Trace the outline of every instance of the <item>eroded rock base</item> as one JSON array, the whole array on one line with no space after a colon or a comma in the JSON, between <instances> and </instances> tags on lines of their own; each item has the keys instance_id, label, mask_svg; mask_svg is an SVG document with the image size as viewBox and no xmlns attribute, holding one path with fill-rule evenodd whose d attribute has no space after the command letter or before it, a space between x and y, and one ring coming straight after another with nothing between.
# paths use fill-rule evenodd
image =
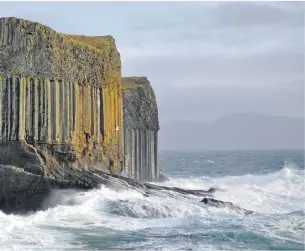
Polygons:
<instances>
[{"instance_id":1,"label":"eroded rock base","mask_svg":"<svg viewBox=\"0 0 305 251\"><path fill-rule=\"evenodd\" d=\"M181 195L212 196L211 192L202 190L187 190L154 185L133 180L119 175L107 173L104 171L97 168L90 170L79 170L78 168L68 167L57 172L62 174L62 178L52 178L30 173L21 168L7 165L0 165L0 209L6 213L15 213L22 214L34 212L38 210L44 209L44 202L51 193L53 189L66 189L87 190L97 188L103 185L116 190L134 189L140 192L145 196L157 196L162 197L175 196L172 194L177 193Z\"/></svg>"}]
</instances>

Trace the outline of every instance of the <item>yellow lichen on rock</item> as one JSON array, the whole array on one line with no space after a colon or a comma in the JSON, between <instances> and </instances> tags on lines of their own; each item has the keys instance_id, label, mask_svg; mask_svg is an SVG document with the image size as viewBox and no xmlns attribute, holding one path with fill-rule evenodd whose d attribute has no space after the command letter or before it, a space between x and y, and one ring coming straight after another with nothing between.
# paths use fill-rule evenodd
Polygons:
<instances>
[{"instance_id":1,"label":"yellow lichen on rock","mask_svg":"<svg viewBox=\"0 0 305 251\"><path fill-rule=\"evenodd\" d=\"M123 159L124 145L123 141L122 100L121 61L114 40L111 36L99 36L91 37L58 33L46 26L26 20L13 18L0 18L0 68L1 86L4 92L0 99L2 106L8 107L5 112L0 114L0 121L5 121L1 134L2 140L7 141L14 139L18 136L18 140L23 140L41 150L56 157L58 161L70 159L70 155L76 156L70 161L85 159L93 163L110 158L114 159L114 166L118 171L119 161Z\"/></svg>"}]
</instances>

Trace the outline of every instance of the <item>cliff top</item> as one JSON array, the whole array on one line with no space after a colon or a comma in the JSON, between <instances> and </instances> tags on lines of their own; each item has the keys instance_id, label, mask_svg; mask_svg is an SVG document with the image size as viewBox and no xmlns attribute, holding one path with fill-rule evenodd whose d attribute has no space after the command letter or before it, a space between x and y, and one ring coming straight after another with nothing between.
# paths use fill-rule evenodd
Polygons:
<instances>
[{"instance_id":1,"label":"cliff top","mask_svg":"<svg viewBox=\"0 0 305 251\"><path fill-rule=\"evenodd\" d=\"M49 27L40 23L32 21L14 17L3 17L5 18L0 18L0 22L2 21L7 23L11 22L16 24L17 25L21 25L22 28L29 33L39 30L40 31L46 36L51 34L53 35L57 35L61 36L67 41L72 43L77 46L85 47L92 50L97 51L102 51L109 46L109 44L116 42L115 41L113 37L109 35L105 36L91 36L77 35L61 33L57 33L56 31Z\"/></svg>"},{"instance_id":2,"label":"cliff top","mask_svg":"<svg viewBox=\"0 0 305 251\"><path fill-rule=\"evenodd\" d=\"M150 85L150 83L147 78L146 76L130 76L128 77L124 77L125 82L130 81L142 81L141 84L145 84Z\"/></svg>"},{"instance_id":3,"label":"cliff top","mask_svg":"<svg viewBox=\"0 0 305 251\"><path fill-rule=\"evenodd\" d=\"M0 18L0 58L3 59L0 63L0 75L4 76L15 75L20 75L33 77L44 76L51 79L64 80L83 83L94 82L100 84L114 82L118 83L121 67L120 56L115 45L115 41L112 36L87 36L58 33L49 27L36 22L13 17L8 17L4 18ZM112 81L106 81L107 77L111 77Z\"/></svg>"},{"instance_id":4,"label":"cliff top","mask_svg":"<svg viewBox=\"0 0 305 251\"><path fill-rule=\"evenodd\" d=\"M124 101L124 127L131 129L159 131L158 110L155 94L153 89L149 81L146 77L123 77L123 85L124 93L123 91Z\"/></svg>"},{"instance_id":5,"label":"cliff top","mask_svg":"<svg viewBox=\"0 0 305 251\"><path fill-rule=\"evenodd\" d=\"M115 42L115 41L112 36L89 36L77 35L65 34L61 33L61 35L63 35L65 39L71 42L75 45L77 45L81 47L86 47L95 51L101 51L101 52L111 44Z\"/></svg>"}]
</instances>

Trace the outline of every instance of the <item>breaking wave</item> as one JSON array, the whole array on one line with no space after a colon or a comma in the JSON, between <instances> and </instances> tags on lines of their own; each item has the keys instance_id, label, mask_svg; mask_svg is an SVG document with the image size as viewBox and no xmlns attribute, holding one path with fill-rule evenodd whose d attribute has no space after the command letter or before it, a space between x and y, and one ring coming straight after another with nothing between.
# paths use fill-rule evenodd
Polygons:
<instances>
[{"instance_id":1,"label":"breaking wave","mask_svg":"<svg viewBox=\"0 0 305 251\"><path fill-rule=\"evenodd\" d=\"M201 198L194 196L184 196L174 193L167 197L152 196L146 197L139 191L127 188L123 191L116 191L103 186L101 188L86 192L79 192L71 190L61 191L55 191L45 204L47 209L27 216L7 215L0 212L0 245L2 250L88 250L101 249L176 250L189 248L193 250L214 249L237 249L250 248L255 249L272 247L276 249L291 247L299 249L304 247L304 171L286 162L284 167L279 171L263 175L226 176L218 178L214 178L203 176L197 178L171 179L161 185L172 186L190 189L207 189L211 187L217 187L223 190L215 192L215 197L224 201L230 201L244 208L258 212L258 215L246 216L225 208L209 208L200 202Z\"/></svg>"}]
</instances>

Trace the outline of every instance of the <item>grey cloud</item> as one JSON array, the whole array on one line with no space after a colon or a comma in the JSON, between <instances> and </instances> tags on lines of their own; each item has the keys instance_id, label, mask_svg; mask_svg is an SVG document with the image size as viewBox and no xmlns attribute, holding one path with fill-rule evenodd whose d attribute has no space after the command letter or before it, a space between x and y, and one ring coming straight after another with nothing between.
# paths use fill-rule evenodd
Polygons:
<instances>
[{"instance_id":1,"label":"grey cloud","mask_svg":"<svg viewBox=\"0 0 305 251\"><path fill-rule=\"evenodd\" d=\"M286 25L292 27L303 27L304 23L304 12L295 11L285 8L280 8L276 6L263 3L240 2L238 3L230 3L222 4L213 10L213 15L217 21L216 22L220 27L229 26L258 26L275 25L277 26L282 25ZM299 4L299 8L303 8L303 4Z\"/></svg>"},{"instance_id":2,"label":"grey cloud","mask_svg":"<svg viewBox=\"0 0 305 251\"><path fill-rule=\"evenodd\" d=\"M302 117L304 113L304 64L303 59L304 53L292 53L284 51L274 51L267 54L248 57L224 57L212 55L194 56L149 57L125 59L124 75L136 75L140 72L149 78L156 92L160 114L160 121L182 120L187 121L210 120L227 114L253 112L287 116Z\"/></svg>"},{"instance_id":3,"label":"grey cloud","mask_svg":"<svg viewBox=\"0 0 305 251\"><path fill-rule=\"evenodd\" d=\"M152 16L147 15L141 20L136 24L132 25L132 29L136 31L154 31L178 29L185 28L192 24L196 26L198 25L198 20L202 25L202 20L203 20L206 12L212 8L207 8L208 3L203 5L195 2L162 2L156 3L149 5L143 5L148 13L151 10L148 8L157 8L157 14Z\"/></svg>"},{"instance_id":4,"label":"grey cloud","mask_svg":"<svg viewBox=\"0 0 305 251\"><path fill-rule=\"evenodd\" d=\"M230 114L237 113L262 113L282 116L303 117L304 111L304 92L300 91L289 91L289 86L280 90L277 88L271 88L267 89L263 87L230 87L226 86L218 87L209 86L205 87L176 87L175 91L168 89L165 90L161 87L155 86L156 91L159 104L160 120L163 123L176 120L181 121L207 121Z\"/></svg>"},{"instance_id":5,"label":"grey cloud","mask_svg":"<svg viewBox=\"0 0 305 251\"><path fill-rule=\"evenodd\" d=\"M229 3L220 3L210 6L209 3L202 3L199 5L196 3L184 3L183 8L176 8L182 4L180 3L158 3L161 12L154 16L146 17L132 27L135 30L151 30L165 30L182 29L195 27L195 29L207 29L211 28L215 29L219 29L227 27L250 26L284 25L290 27L302 27L304 24L304 3L296 3L292 5L280 3L264 2L231 2Z\"/></svg>"},{"instance_id":6,"label":"grey cloud","mask_svg":"<svg viewBox=\"0 0 305 251\"><path fill-rule=\"evenodd\" d=\"M304 113L304 3L275 2L221 3L196 2L170 3L165 2L93 3L28 3L1 3L0 14L13 15L35 20L48 25L60 32L90 35L110 34L114 36L121 54L124 76L137 75L147 75L156 91L160 114L160 120L165 121L173 118L182 120L209 119L237 112L265 112L266 114L300 116Z\"/></svg>"},{"instance_id":7,"label":"grey cloud","mask_svg":"<svg viewBox=\"0 0 305 251\"><path fill-rule=\"evenodd\" d=\"M261 85L272 84L284 81L295 81L293 80L303 81L304 61L304 53L294 53L283 51L273 51L268 53L244 57L240 57L228 56L224 57L220 54L218 55L182 56L152 57L141 57L124 60L124 74L138 74L141 72L151 78L158 83L161 82L167 82L174 85L241 85Z\"/></svg>"},{"instance_id":8,"label":"grey cloud","mask_svg":"<svg viewBox=\"0 0 305 251\"><path fill-rule=\"evenodd\" d=\"M297 50L284 48L271 50L264 53L253 54L253 56L212 54L206 55L187 55L139 57L125 58L123 71L124 75L136 75L141 74L147 75L156 91L160 114L160 121L181 120L209 120L229 114L236 113L256 112L277 115L302 117L304 113L304 50L300 45Z\"/></svg>"},{"instance_id":9,"label":"grey cloud","mask_svg":"<svg viewBox=\"0 0 305 251\"><path fill-rule=\"evenodd\" d=\"M184 44L189 41L200 41L202 46L196 45L199 49L202 47L208 48L212 43L213 46L218 45L227 48L231 46L239 47L243 50L248 50L250 45L259 46L265 42L274 43L274 47L278 46L296 50L303 50L304 38L304 12L299 10L304 7L301 3L293 5L278 5L271 3L241 3L231 3L220 3L207 7L206 3L201 3L200 5L184 4L185 9L181 8L182 5L168 4L162 3L158 5L162 11L156 15L142 18L138 23L131 25L131 35L128 39L128 46L138 46L145 47L149 50L150 45L163 47L165 45L177 45L179 44L185 48L192 45ZM289 6L297 6L300 8L289 8ZM162 6L167 6L163 10Z\"/></svg>"}]
</instances>

